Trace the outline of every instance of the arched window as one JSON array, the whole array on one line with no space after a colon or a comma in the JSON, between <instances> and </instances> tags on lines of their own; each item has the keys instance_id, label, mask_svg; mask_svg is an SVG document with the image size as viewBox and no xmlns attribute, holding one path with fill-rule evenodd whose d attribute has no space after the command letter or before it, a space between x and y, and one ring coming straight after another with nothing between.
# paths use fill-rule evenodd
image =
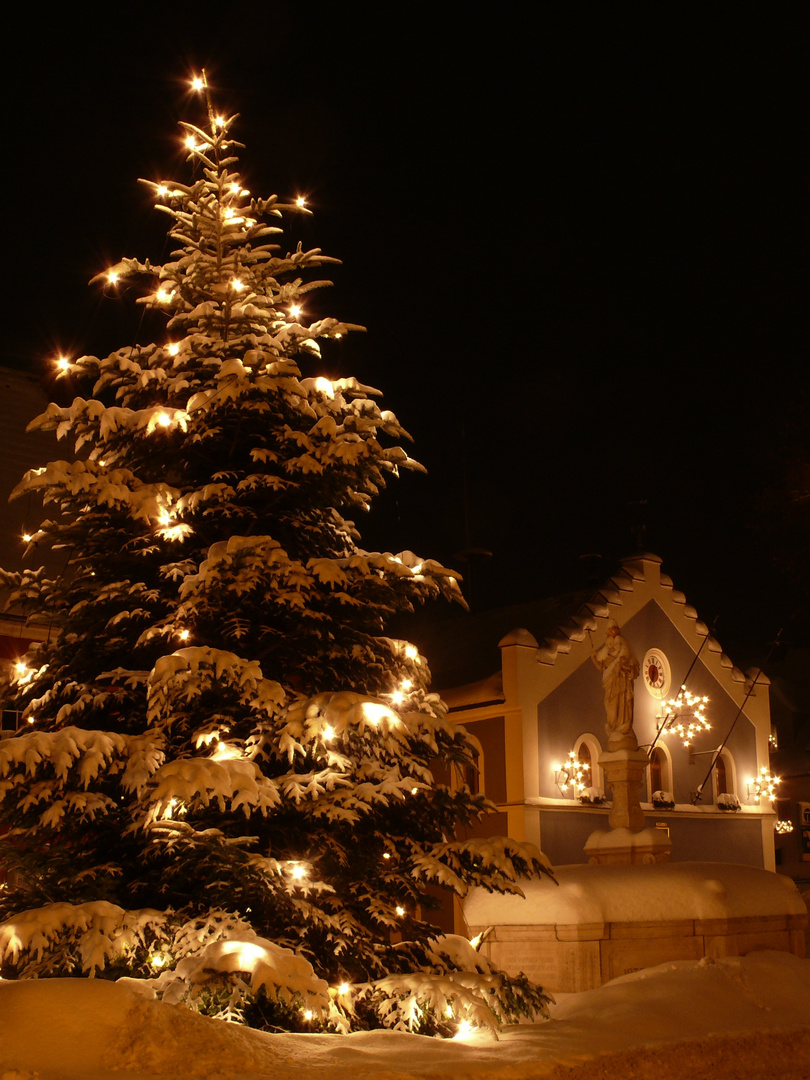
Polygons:
<instances>
[{"instance_id":1,"label":"arched window","mask_svg":"<svg viewBox=\"0 0 810 1080\"><path fill-rule=\"evenodd\" d=\"M722 754L717 758L715 765L715 792L717 796L729 793L728 785L727 772L725 763Z\"/></svg>"},{"instance_id":2,"label":"arched window","mask_svg":"<svg viewBox=\"0 0 810 1080\"><path fill-rule=\"evenodd\" d=\"M717 757L714 764L713 775L715 802L723 795L736 796L737 792L736 770L734 760L731 754L724 748Z\"/></svg>"},{"instance_id":3,"label":"arched window","mask_svg":"<svg viewBox=\"0 0 810 1080\"><path fill-rule=\"evenodd\" d=\"M461 771L463 781L473 794L483 793L484 788L483 781L483 753L481 745L477 738L468 733L467 738L471 748L472 761L463 767Z\"/></svg>"},{"instance_id":4,"label":"arched window","mask_svg":"<svg viewBox=\"0 0 810 1080\"><path fill-rule=\"evenodd\" d=\"M602 771L598 763L602 751L599 742L596 737L589 733L585 733L576 740L573 749L577 761L582 769L582 781L586 789L591 788L602 789L604 785Z\"/></svg>"},{"instance_id":5,"label":"arched window","mask_svg":"<svg viewBox=\"0 0 810 1080\"><path fill-rule=\"evenodd\" d=\"M593 779L592 756L590 748L587 743L583 741L580 744L577 751L577 759L582 771L582 782L587 789L593 786Z\"/></svg>"},{"instance_id":6,"label":"arched window","mask_svg":"<svg viewBox=\"0 0 810 1080\"><path fill-rule=\"evenodd\" d=\"M652 801L653 794L658 791L673 792L671 761L667 749L663 744L659 744L653 751L650 757L648 770L649 800Z\"/></svg>"}]
</instances>

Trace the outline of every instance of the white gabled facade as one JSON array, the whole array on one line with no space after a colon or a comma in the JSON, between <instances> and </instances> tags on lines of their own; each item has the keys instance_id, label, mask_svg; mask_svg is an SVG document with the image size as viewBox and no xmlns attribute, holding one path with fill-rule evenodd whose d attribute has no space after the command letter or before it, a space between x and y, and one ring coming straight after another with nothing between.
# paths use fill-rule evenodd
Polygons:
<instances>
[{"instance_id":1,"label":"white gabled facade","mask_svg":"<svg viewBox=\"0 0 810 1080\"><path fill-rule=\"evenodd\" d=\"M465 726L480 747L484 790L499 809L479 831L503 832L538 844L556 864L584 862L583 843L595 828L607 828L608 807L581 803L569 788L562 790L565 774L558 768L573 750L591 769L588 785L594 797L603 785L597 759L607 744L601 676L591 660L591 649L604 641L609 618L616 621L642 664L648 658L646 680L643 670L635 685L635 730L640 746L650 746L655 741L664 699L675 696L689 671L687 690L709 699L705 710L712 729L698 735L688 749L675 733L664 732L655 744L652 778L640 795L647 825L670 828L673 861L711 860L774 869L774 814L768 801L757 797L749 780L768 767L770 723L768 680L757 671L748 676L736 668L684 597L662 571L658 556L643 554L624 560L620 570L550 638L538 642L528 631L516 629L501 640L501 672L481 682L442 692L454 721ZM694 798L722 741L724 745L720 770L712 773L698 801ZM670 796L653 804L651 798L656 789ZM670 686L662 701L663 685L668 670Z\"/></svg>"}]
</instances>

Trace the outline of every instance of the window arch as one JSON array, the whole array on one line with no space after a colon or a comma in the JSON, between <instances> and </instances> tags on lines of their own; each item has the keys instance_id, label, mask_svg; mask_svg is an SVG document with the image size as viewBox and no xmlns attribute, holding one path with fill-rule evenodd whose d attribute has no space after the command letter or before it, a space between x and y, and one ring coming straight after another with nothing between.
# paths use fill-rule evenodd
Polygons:
<instances>
[{"instance_id":1,"label":"window arch","mask_svg":"<svg viewBox=\"0 0 810 1080\"><path fill-rule=\"evenodd\" d=\"M574 753L577 760L583 768L583 774L582 781L586 788L592 788L602 789L604 785L602 770L598 764L602 751L598 740L591 733L586 733L579 736L574 745Z\"/></svg>"},{"instance_id":2,"label":"window arch","mask_svg":"<svg viewBox=\"0 0 810 1080\"><path fill-rule=\"evenodd\" d=\"M659 743L653 750L649 758L648 779L648 793L649 801L652 801L653 794L657 791L673 792L673 775L671 759L668 749L663 743Z\"/></svg>"},{"instance_id":3,"label":"window arch","mask_svg":"<svg viewBox=\"0 0 810 1080\"><path fill-rule=\"evenodd\" d=\"M482 746L478 738L466 731L466 736L471 748L471 763L462 766L460 770L460 777L461 783L466 784L473 794L484 793L484 758Z\"/></svg>"},{"instance_id":4,"label":"window arch","mask_svg":"<svg viewBox=\"0 0 810 1080\"><path fill-rule=\"evenodd\" d=\"M713 771L713 777L715 801L716 803L721 795L737 795L736 769L734 760L730 752L724 749L720 752L715 761Z\"/></svg>"}]
</instances>

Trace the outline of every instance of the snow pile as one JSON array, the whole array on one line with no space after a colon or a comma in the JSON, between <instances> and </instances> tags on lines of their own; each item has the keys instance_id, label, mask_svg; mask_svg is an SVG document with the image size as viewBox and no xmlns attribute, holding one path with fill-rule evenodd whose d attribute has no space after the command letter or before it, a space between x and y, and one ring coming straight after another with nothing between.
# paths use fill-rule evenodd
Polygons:
<instances>
[{"instance_id":1,"label":"snow pile","mask_svg":"<svg viewBox=\"0 0 810 1080\"><path fill-rule=\"evenodd\" d=\"M743 918L806 914L806 907L794 884L789 878L752 867L731 864L683 863L650 865L574 865L554 868L558 886L546 878L519 883L526 897L493 895L482 889L473 890L464 903L465 916L470 926L497 925L587 924Z\"/></svg>"},{"instance_id":2,"label":"snow pile","mask_svg":"<svg viewBox=\"0 0 810 1080\"><path fill-rule=\"evenodd\" d=\"M266 1034L202 1017L183 1008L143 998L124 985L94 980L36 980L0 983L0 1080L267 1080L363 1080L409 1080L418 1077L488 1080L519 1080L531 1077L597 1078L630 1074L638 1080L680 1080L697 1075L800 1078L810 1057L810 962L786 954L769 952L718 961L675 962L622 977L597 990L567 996L553 1007L550 1022L506 1028L500 1041L479 1035L462 1042L380 1031L345 1036Z\"/></svg>"}]
</instances>

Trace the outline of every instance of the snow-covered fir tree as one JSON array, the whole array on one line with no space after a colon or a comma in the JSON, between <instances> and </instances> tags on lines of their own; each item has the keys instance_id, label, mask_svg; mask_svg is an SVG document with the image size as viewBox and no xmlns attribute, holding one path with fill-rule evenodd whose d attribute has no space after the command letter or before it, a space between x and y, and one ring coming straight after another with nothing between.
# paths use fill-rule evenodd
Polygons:
<instances>
[{"instance_id":1,"label":"snow-covered fir tree","mask_svg":"<svg viewBox=\"0 0 810 1080\"><path fill-rule=\"evenodd\" d=\"M51 581L38 569L2 573L10 604L48 621L50 636L14 671L7 704L22 711L24 732L0 743L0 861L9 875L0 892L0 955L9 975L135 976L166 999L271 1028L339 1030L385 1025L449 1034L461 1022L488 1024L545 1010L541 989L495 971L464 938L442 937L430 923L430 885L463 895L470 886L516 892L519 877L548 871L537 849L505 839L457 839L488 805L462 782L471 751L463 731L449 723L416 647L385 635L387 619L433 597L461 598L454 575L434 560L362 550L355 521L398 470L418 468L402 446L407 434L369 386L326 376L329 347L354 328L329 317L309 324L300 307L330 260L317 249L281 253L279 218L307 210L249 194L237 169L232 119L214 115L207 92L208 125L184 124L191 168L188 183L151 184L158 208L170 215L173 253L162 267L126 258L103 277L144 291L141 302L166 314L159 340L62 363L66 374L89 392L66 408L53 405L34 424L68 443L69 456L26 474L17 492L41 494L46 514L31 549L62 548L67 569Z\"/></svg>"}]
</instances>

